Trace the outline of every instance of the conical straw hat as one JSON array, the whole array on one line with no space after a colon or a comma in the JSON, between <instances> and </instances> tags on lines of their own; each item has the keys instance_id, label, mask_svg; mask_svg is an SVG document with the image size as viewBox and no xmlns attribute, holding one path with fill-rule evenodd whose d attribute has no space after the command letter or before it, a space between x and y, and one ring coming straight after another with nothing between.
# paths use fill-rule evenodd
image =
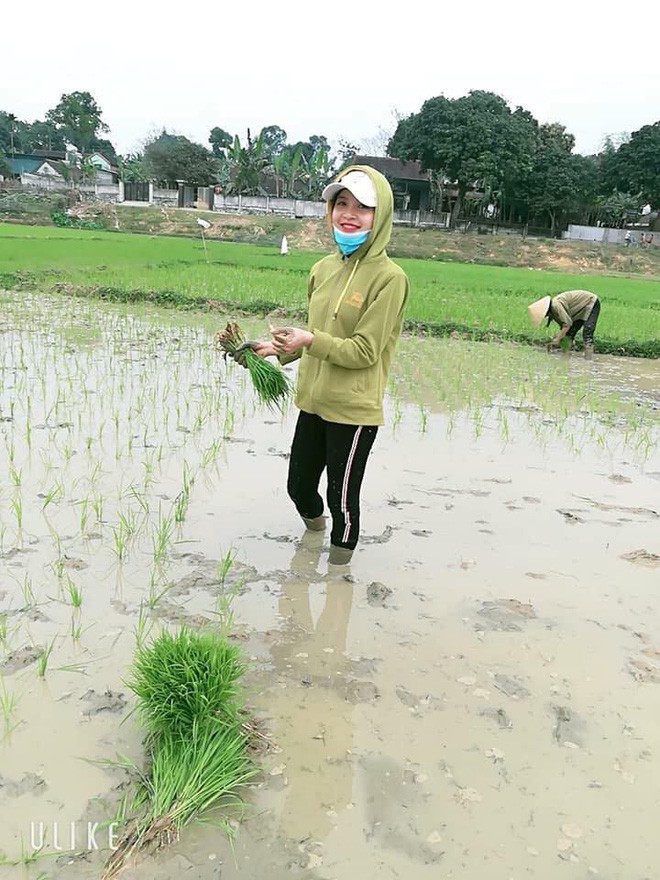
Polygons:
<instances>
[{"instance_id":1,"label":"conical straw hat","mask_svg":"<svg viewBox=\"0 0 660 880\"><path fill-rule=\"evenodd\" d=\"M528 312L530 320L535 328L539 327L547 313L551 300L551 296L546 296L538 300L528 306Z\"/></svg>"}]
</instances>

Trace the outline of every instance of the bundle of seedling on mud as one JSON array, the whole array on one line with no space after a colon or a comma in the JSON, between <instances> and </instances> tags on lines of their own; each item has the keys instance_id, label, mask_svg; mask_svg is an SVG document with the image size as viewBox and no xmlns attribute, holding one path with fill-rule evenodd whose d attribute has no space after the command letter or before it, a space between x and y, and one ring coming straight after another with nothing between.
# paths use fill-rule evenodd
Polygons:
<instances>
[{"instance_id":1,"label":"bundle of seedling on mud","mask_svg":"<svg viewBox=\"0 0 660 880\"><path fill-rule=\"evenodd\" d=\"M134 659L131 678L127 683L137 696L136 712L146 731L147 770L138 772L137 792L129 807L123 806L130 818L124 821L125 831L105 867L103 878L115 877L137 851L156 847L177 840L182 827L211 807L240 801L236 790L255 776L258 770L250 754L252 730L243 705L240 681L244 671L240 650L216 632L198 633L184 627L175 636L165 631L149 645L140 644Z\"/></svg>"},{"instance_id":2,"label":"bundle of seedling on mud","mask_svg":"<svg viewBox=\"0 0 660 880\"><path fill-rule=\"evenodd\" d=\"M233 356L240 350L241 361L245 364L258 397L260 401L270 408L277 408L281 409L289 395L291 389L287 378L279 367L259 356L250 346L238 325L230 322L226 326L224 330L218 332L215 337L216 343L222 350L225 358L229 355Z\"/></svg>"}]
</instances>

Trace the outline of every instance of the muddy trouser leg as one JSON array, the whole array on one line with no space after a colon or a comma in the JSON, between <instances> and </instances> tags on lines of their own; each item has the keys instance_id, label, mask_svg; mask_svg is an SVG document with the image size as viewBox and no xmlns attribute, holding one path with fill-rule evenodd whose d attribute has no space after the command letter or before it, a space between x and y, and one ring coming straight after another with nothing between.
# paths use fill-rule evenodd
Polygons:
<instances>
[{"instance_id":1,"label":"muddy trouser leg","mask_svg":"<svg viewBox=\"0 0 660 880\"><path fill-rule=\"evenodd\" d=\"M296 426L290 454L287 487L288 493L300 515L305 518L313 519L323 514L324 504L318 489L321 476L326 466L326 424L320 417L301 411Z\"/></svg>"},{"instance_id":2,"label":"muddy trouser leg","mask_svg":"<svg viewBox=\"0 0 660 880\"><path fill-rule=\"evenodd\" d=\"M328 479L327 499L332 518L331 545L352 550L358 543L360 524L360 491L368 457L374 442L378 430L376 426L361 426L332 423L326 423L326 431Z\"/></svg>"},{"instance_id":3,"label":"muddy trouser leg","mask_svg":"<svg viewBox=\"0 0 660 880\"><path fill-rule=\"evenodd\" d=\"M583 326L585 322L580 319L578 319L573 321L566 335L569 340L573 341L577 333Z\"/></svg>"},{"instance_id":4,"label":"muddy trouser leg","mask_svg":"<svg viewBox=\"0 0 660 880\"><path fill-rule=\"evenodd\" d=\"M600 311L600 302L597 298L591 311L584 324L583 335L583 339L586 346L588 344L593 345L594 339L594 334Z\"/></svg>"}]
</instances>

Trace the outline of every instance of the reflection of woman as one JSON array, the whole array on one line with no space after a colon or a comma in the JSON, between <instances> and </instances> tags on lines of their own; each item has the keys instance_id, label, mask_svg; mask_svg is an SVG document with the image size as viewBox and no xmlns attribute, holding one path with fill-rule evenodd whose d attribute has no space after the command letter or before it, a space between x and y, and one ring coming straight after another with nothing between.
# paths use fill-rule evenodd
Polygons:
<instances>
[{"instance_id":1,"label":"reflection of woman","mask_svg":"<svg viewBox=\"0 0 660 880\"><path fill-rule=\"evenodd\" d=\"M348 663L345 653L348 623L353 600L353 585L345 580L326 582L324 606L315 624L310 601L310 581L308 577L293 577L283 584L279 608L283 626L271 651L280 679L285 686L273 690L271 702L275 725L274 738L281 749L287 788L280 819L281 832L291 840L322 839L334 827L328 812L341 810L352 800L352 768L348 754L352 741L352 706L344 699L343 690ZM293 557L291 571L300 570L300 560ZM309 552L302 549L295 555L309 558Z\"/></svg>"}]
</instances>

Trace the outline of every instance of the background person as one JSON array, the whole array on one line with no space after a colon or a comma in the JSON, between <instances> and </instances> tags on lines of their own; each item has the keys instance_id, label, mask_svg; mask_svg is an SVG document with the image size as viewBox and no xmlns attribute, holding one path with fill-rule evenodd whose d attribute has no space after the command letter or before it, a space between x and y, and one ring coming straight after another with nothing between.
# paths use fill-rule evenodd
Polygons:
<instances>
[{"instance_id":1,"label":"background person","mask_svg":"<svg viewBox=\"0 0 660 880\"><path fill-rule=\"evenodd\" d=\"M296 398L299 414L290 454L287 491L308 529L325 529L324 503L318 489L322 472L327 471L327 502L332 521L329 564L348 564L358 541L360 524L360 491L367 461L379 426L384 423L383 400L394 351L403 326L404 308L410 291L406 273L387 256L386 249L392 232L393 193L385 177L369 166L349 166L323 192L322 197L327 203L327 219L338 249L312 266L308 282L308 330L290 327L272 329L272 339L249 344L261 357L277 355L283 363L300 358Z\"/></svg>"},{"instance_id":2,"label":"background person","mask_svg":"<svg viewBox=\"0 0 660 880\"><path fill-rule=\"evenodd\" d=\"M590 359L594 350L594 334L600 312L600 301L595 293L584 290L569 290L552 297L546 296L528 306L528 313L533 326L538 328L546 317L548 327L553 321L560 325L560 329L549 344L550 348L559 346L564 337L569 337L572 349L576 334L582 328L583 334L585 357Z\"/></svg>"}]
</instances>

